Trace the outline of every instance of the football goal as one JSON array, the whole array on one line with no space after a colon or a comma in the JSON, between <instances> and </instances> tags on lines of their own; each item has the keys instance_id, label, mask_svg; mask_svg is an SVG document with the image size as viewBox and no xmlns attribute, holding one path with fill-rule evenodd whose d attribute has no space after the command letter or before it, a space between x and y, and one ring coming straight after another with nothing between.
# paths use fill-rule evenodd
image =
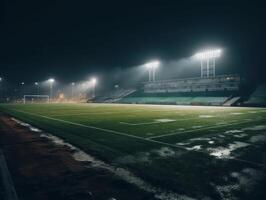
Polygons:
<instances>
[{"instance_id":1,"label":"football goal","mask_svg":"<svg viewBox=\"0 0 266 200\"><path fill-rule=\"evenodd\" d=\"M23 102L24 104L29 103L49 103L50 101L49 95L24 95L23 100Z\"/></svg>"}]
</instances>

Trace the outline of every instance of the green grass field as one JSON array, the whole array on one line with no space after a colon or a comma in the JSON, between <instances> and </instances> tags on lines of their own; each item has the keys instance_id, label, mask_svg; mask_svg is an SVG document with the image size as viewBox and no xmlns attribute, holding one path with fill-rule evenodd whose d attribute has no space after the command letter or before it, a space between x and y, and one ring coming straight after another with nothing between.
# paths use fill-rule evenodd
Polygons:
<instances>
[{"instance_id":1,"label":"green grass field","mask_svg":"<svg viewBox=\"0 0 266 200\"><path fill-rule=\"evenodd\" d=\"M266 159L266 109L258 108L197 107L189 106L175 106L108 104L47 104L13 105L0 105L0 110L14 117L62 138L72 144L79 147L88 153L116 167L121 167L129 170L157 190L164 191L165 197L157 196L157 198L165 199L176 196L180 199L266 199L265 187L266 183L265 173Z\"/></svg>"}]
</instances>

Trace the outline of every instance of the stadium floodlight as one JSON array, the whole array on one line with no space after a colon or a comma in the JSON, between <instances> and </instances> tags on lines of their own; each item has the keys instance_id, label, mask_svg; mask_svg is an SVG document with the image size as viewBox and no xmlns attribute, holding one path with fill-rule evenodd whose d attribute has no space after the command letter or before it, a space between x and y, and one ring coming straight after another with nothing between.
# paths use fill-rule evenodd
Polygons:
<instances>
[{"instance_id":1,"label":"stadium floodlight","mask_svg":"<svg viewBox=\"0 0 266 200\"><path fill-rule=\"evenodd\" d=\"M55 80L52 78L51 77L48 81L48 82L53 83Z\"/></svg>"},{"instance_id":2,"label":"stadium floodlight","mask_svg":"<svg viewBox=\"0 0 266 200\"><path fill-rule=\"evenodd\" d=\"M217 49L213 50L209 50L201 52L200 52L195 55L196 57L197 58L201 60L207 60L211 58L216 58L220 57L221 53L221 49Z\"/></svg>"},{"instance_id":3,"label":"stadium floodlight","mask_svg":"<svg viewBox=\"0 0 266 200\"><path fill-rule=\"evenodd\" d=\"M155 61L150 62L145 64L145 65L149 71L149 82L154 81L155 81L155 74L156 68L158 68L160 64L160 61L155 60Z\"/></svg>"},{"instance_id":4,"label":"stadium floodlight","mask_svg":"<svg viewBox=\"0 0 266 200\"><path fill-rule=\"evenodd\" d=\"M213 50L208 50L200 52L196 54L195 55L196 59L199 59L201 62L201 77L208 77L212 76L215 77L215 64L216 58L220 57L222 52L222 50L220 49L211 49Z\"/></svg>"},{"instance_id":5,"label":"stadium floodlight","mask_svg":"<svg viewBox=\"0 0 266 200\"><path fill-rule=\"evenodd\" d=\"M153 61L145 64L145 66L149 69L153 68L157 68L160 64L160 62L156 60L157 61Z\"/></svg>"},{"instance_id":6,"label":"stadium floodlight","mask_svg":"<svg viewBox=\"0 0 266 200\"><path fill-rule=\"evenodd\" d=\"M96 78L92 78L91 81L94 86L97 82L97 79Z\"/></svg>"}]
</instances>

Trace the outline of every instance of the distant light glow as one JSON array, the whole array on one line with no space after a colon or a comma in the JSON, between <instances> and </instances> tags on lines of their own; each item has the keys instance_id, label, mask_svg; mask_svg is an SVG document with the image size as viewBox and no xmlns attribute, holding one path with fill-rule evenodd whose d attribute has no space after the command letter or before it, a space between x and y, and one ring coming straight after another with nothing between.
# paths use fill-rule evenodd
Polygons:
<instances>
[{"instance_id":1,"label":"distant light glow","mask_svg":"<svg viewBox=\"0 0 266 200\"><path fill-rule=\"evenodd\" d=\"M0 77L0 83L2 81L2 77Z\"/></svg>"},{"instance_id":2,"label":"distant light glow","mask_svg":"<svg viewBox=\"0 0 266 200\"><path fill-rule=\"evenodd\" d=\"M71 85L74 86L75 86L75 82L72 82Z\"/></svg>"},{"instance_id":3,"label":"distant light glow","mask_svg":"<svg viewBox=\"0 0 266 200\"><path fill-rule=\"evenodd\" d=\"M24 85L26 83L22 82L21 85Z\"/></svg>"},{"instance_id":4,"label":"distant light glow","mask_svg":"<svg viewBox=\"0 0 266 200\"><path fill-rule=\"evenodd\" d=\"M146 63L145 66L149 69L153 68L157 68L160 64L160 62L158 61L151 61L153 62Z\"/></svg>"},{"instance_id":5,"label":"distant light glow","mask_svg":"<svg viewBox=\"0 0 266 200\"><path fill-rule=\"evenodd\" d=\"M201 52L200 52L196 54L195 55L196 58L202 60L207 60L207 59L220 57L221 55L222 50L220 49L217 49L213 50L209 50Z\"/></svg>"},{"instance_id":6,"label":"distant light glow","mask_svg":"<svg viewBox=\"0 0 266 200\"><path fill-rule=\"evenodd\" d=\"M94 86L97 82L97 79L96 78L92 78L91 81Z\"/></svg>"},{"instance_id":7,"label":"distant light glow","mask_svg":"<svg viewBox=\"0 0 266 200\"><path fill-rule=\"evenodd\" d=\"M48 81L48 82L53 83L55 80L52 78L51 77Z\"/></svg>"},{"instance_id":8,"label":"distant light glow","mask_svg":"<svg viewBox=\"0 0 266 200\"><path fill-rule=\"evenodd\" d=\"M33 83L37 86L38 84L38 82Z\"/></svg>"}]
</instances>

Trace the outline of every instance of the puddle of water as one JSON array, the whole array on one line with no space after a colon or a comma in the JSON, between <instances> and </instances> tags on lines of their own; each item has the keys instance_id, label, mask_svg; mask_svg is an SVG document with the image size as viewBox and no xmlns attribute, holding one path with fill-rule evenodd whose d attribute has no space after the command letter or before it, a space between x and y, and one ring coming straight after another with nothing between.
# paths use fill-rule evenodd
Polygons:
<instances>
[{"instance_id":1,"label":"puddle of water","mask_svg":"<svg viewBox=\"0 0 266 200\"><path fill-rule=\"evenodd\" d=\"M177 120L171 119L157 119L153 121L163 123L169 122L173 122Z\"/></svg>"},{"instance_id":2,"label":"puddle of water","mask_svg":"<svg viewBox=\"0 0 266 200\"><path fill-rule=\"evenodd\" d=\"M192 126L191 128L195 129L204 127L200 125L196 125L198 126Z\"/></svg>"},{"instance_id":3,"label":"puddle of water","mask_svg":"<svg viewBox=\"0 0 266 200\"><path fill-rule=\"evenodd\" d=\"M234 113L230 113L230 115L241 115L245 113L236 112Z\"/></svg>"},{"instance_id":4,"label":"puddle of water","mask_svg":"<svg viewBox=\"0 0 266 200\"><path fill-rule=\"evenodd\" d=\"M170 157L175 155L177 153L170 148L168 147L163 147L157 150L153 150L153 152L157 153L160 157Z\"/></svg>"},{"instance_id":5,"label":"puddle of water","mask_svg":"<svg viewBox=\"0 0 266 200\"><path fill-rule=\"evenodd\" d=\"M191 143L187 142L180 142L175 144L180 145L182 146L185 145L189 145Z\"/></svg>"},{"instance_id":6,"label":"puddle of water","mask_svg":"<svg viewBox=\"0 0 266 200\"><path fill-rule=\"evenodd\" d=\"M253 143L260 142L266 142L266 135L255 135L257 136L253 136L248 140Z\"/></svg>"},{"instance_id":7,"label":"puddle of water","mask_svg":"<svg viewBox=\"0 0 266 200\"><path fill-rule=\"evenodd\" d=\"M230 146L226 148L226 147L209 148L207 150L211 153L209 154L218 158L230 158L231 152L237 150L235 149L243 148L249 146L249 144L248 143L240 142L236 141L238 142L235 142L228 145Z\"/></svg>"},{"instance_id":8,"label":"puddle of water","mask_svg":"<svg viewBox=\"0 0 266 200\"><path fill-rule=\"evenodd\" d=\"M248 130L255 131L262 130L266 130L266 125L256 125L258 126L249 127L241 129L244 131Z\"/></svg>"},{"instance_id":9,"label":"puddle of water","mask_svg":"<svg viewBox=\"0 0 266 200\"><path fill-rule=\"evenodd\" d=\"M200 150L201 149L201 145L194 145L196 146L185 148L188 150Z\"/></svg>"},{"instance_id":10,"label":"puddle of water","mask_svg":"<svg viewBox=\"0 0 266 200\"><path fill-rule=\"evenodd\" d=\"M239 138L243 138L248 136L248 134L242 133L243 134L233 135L233 137Z\"/></svg>"},{"instance_id":11,"label":"puddle of water","mask_svg":"<svg viewBox=\"0 0 266 200\"><path fill-rule=\"evenodd\" d=\"M216 125L224 125L229 123L226 122L220 122L216 123Z\"/></svg>"},{"instance_id":12,"label":"puddle of water","mask_svg":"<svg viewBox=\"0 0 266 200\"><path fill-rule=\"evenodd\" d=\"M190 139L190 141L209 141L211 139L209 138L194 138Z\"/></svg>"},{"instance_id":13,"label":"puddle of water","mask_svg":"<svg viewBox=\"0 0 266 200\"><path fill-rule=\"evenodd\" d=\"M234 196L233 196L236 191L242 191L250 193L252 190L263 176L263 172L259 170L257 170L250 168L245 168L238 172L233 172L229 175L237 180L233 183L225 185L218 185L214 186L221 197L221 199L225 200L232 199L239 199Z\"/></svg>"},{"instance_id":14,"label":"puddle of water","mask_svg":"<svg viewBox=\"0 0 266 200\"><path fill-rule=\"evenodd\" d=\"M34 127L27 123L25 123L21 121L14 118L11 118L11 119L20 125L26 127L28 127L31 131L36 132L43 132L39 129Z\"/></svg>"},{"instance_id":15,"label":"puddle of water","mask_svg":"<svg viewBox=\"0 0 266 200\"><path fill-rule=\"evenodd\" d=\"M236 133L242 133L244 131L242 130L229 130L224 132L227 134Z\"/></svg>"},{"instance_id":16,"label":"puddle of water","mask_svg":"<svg viewBox=\"0 0 266 200\"><path fill-rule=\"evenodd\" d=\"M213 118L215 116L211 115L199 115L199 118Z\"/></svg>"},{"instance_id":17,"label":"puddle of water","mask_svg":"<svg viewBox=\"0 0 266 200\"><path fill-rule=\"evenodd\" d=\"M248 111L248 113L253 113L251 114L258 113L257 111L256 111Z\"/></svg>"}]
</instances>

